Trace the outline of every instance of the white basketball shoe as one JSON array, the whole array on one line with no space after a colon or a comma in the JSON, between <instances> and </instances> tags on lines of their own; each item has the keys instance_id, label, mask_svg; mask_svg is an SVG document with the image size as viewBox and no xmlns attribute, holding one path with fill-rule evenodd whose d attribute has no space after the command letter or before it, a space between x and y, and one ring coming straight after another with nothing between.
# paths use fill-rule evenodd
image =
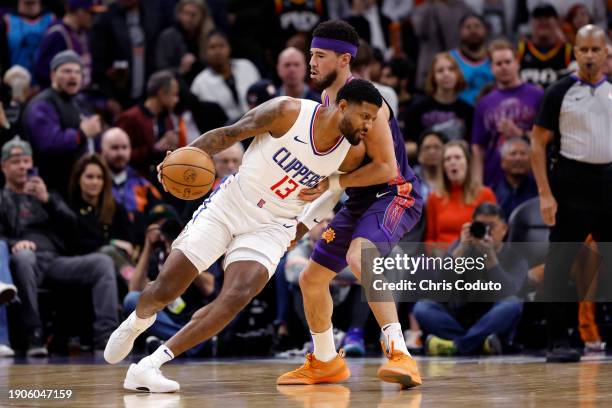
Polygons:
<instances>
[{"instance_id":1,"label":"white basketball shoe","mask_svg":"<svg viewBox=\"0 0 612 408\"><path fill-rule=\"evenodd\" d=\"M141 328L133 328L136 318L135 310L128 317L111 335L106 345L104 352L104 359L111 364L115 364L123 360L130 352L132 350L135 339L155 322L156 315L151 316Z\"/></svg>"},{"instance_id":2,"label":"white basketball shoe","mask_svg":"<svg viewBox=\"0 0 612 408\"><path fill-rule=\"evenodd\" d=\"M142 362L138 364L131 364L124 381L124 389L154 393L166 393L179 391L180 387L179 383L164 377L160 369L153 366L146 362Z\"/></svg>"}]
</instances>

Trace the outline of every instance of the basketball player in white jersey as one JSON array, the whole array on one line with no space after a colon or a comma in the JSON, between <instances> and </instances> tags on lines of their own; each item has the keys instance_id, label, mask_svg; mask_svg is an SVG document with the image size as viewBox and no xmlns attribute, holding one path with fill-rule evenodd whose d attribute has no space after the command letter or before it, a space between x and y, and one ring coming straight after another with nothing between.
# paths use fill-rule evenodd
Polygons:
<instances>
[{"instance_id":1,"label":"basketball player in white jersey","mask_svg":"<svg viewBox=\"0 0 612 408\"><path fill-rule=\"evenodd\" d=\"M352 81L340 90L335 104L325 107L315 102L284 97L273 99L250 111L235 124L205 133L190 145L212 155L248 137L256 137L246 152L237 176L230 176L201 206L173 244L172 249L157 279L149 284L141 295L136 309L110 337L103 355L110 364L118 363L128 355L137 336L153 324L157 313L183 293L198 274L224 254L224 283L219 295L215 300L195 313L189 323L151 355L130 366L123 386L127 389L154 392L171 392L179 390L179 384L164 377L159 369L161 365L219 332L259 293L274 272L277 264L296 233L297 218L306 203L298 197L300 190L314 187L320 181L338 170L349 171L357 167L364 157L363 139L371 128L383 100L373 85L366 81ZM392 148L382 146L373 153L379 161L394 160ZM369 178L365 175L360 179L365 185L379 183L389 174Z\"/></svg>"}]
</instances>

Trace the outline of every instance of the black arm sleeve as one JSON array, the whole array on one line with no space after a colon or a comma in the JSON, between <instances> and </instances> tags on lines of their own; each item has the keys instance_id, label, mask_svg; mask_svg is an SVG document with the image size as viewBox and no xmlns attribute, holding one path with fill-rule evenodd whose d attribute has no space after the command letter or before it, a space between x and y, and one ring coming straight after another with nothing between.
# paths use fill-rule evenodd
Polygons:
<instances>
[{"instance_id":1,"label":"black arm sleeve","mask_svg":"<svg viewBox=\"0 0 612 408\"><path fill-rule=\"evenodd\" d=\"M565 95L570 88L576 82L570 75L552 84L546 91L541 102L540 107L535 122L536 125L551 131L557 135L559 132L559 119L561 108Z\"/></svg>"}]
</instances>

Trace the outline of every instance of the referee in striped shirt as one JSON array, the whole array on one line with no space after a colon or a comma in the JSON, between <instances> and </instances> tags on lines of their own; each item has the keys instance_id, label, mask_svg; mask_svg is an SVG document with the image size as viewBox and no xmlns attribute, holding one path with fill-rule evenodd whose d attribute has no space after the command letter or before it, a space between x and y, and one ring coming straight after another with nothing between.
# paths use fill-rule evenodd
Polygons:
<instances>
[{"instance_id":1,"label":"referee in striped shirt","mask_svg":"<svg viewBox=\"0 0 612 408\"><path fill-rule=\"evenodd\" d=\"M570 347L566 318L568 313L565 303L550 303L554 300L566 301L577 296L569 284L571 266L579 249L590 233L597 242L612 242L612 87L601 70L607 56L606 37L602 29L591 24L579 29L576 38L574 52L579 68L578 72L561 79L548 88L542 101L532 134L532 165L539 191L541 212L544 222L551 227L550 240L551 244L545 267L543 298L546 302L549 344L546 362L575 362L580 360L580 352ZM546 163L546 147L552 141L556 151L549 174ZM612 265L611 257L599 248L604 257L604 268Z\"/></svg>"}]
</instances>

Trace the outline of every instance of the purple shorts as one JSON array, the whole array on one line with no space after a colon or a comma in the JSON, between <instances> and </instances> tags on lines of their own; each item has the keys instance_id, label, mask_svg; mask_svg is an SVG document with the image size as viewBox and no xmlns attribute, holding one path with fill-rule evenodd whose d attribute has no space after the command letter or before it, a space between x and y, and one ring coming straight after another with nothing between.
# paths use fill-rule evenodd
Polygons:
<instances>
[{"instance_id":1,"label":"purple shorts","mask_svg":"<svg viewBox=\"0 0 612 408\"><path fill-rule=\"evenodd\" d=\"M387 256L405 234L413 228L420 219L423 203L420 198L411 201L401 197L391 195L376 200L364 213L359 216L352 214L344 207L337 213L317 242L310 259L337 273L347 267L346 255L352 240L359 237L364 238L374 243L382 256Z\"/></svg>"}]
</instances>

